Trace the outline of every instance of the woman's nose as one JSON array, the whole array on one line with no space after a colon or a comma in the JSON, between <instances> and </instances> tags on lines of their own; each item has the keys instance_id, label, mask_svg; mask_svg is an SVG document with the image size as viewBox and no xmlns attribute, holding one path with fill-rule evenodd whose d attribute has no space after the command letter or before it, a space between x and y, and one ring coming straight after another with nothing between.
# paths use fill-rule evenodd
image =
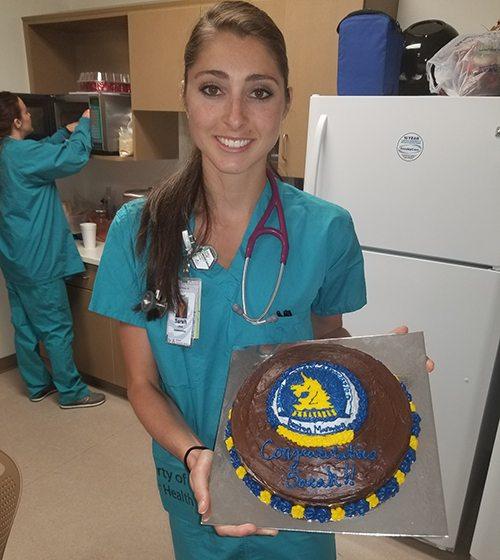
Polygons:
<instances>
[{"instance_id":1,"label":"woman's nose","mask_svg":"<svg viewBox=\"0 0 500 560\"><path fill-rule=\"evenodd\" d=\"M228 100L226 111L225 119L227 124L233 129L238 129L245 123L246 119L246 112L244 103L242 99L238 97L235 97Z\"/></svg>"}]
</instances>

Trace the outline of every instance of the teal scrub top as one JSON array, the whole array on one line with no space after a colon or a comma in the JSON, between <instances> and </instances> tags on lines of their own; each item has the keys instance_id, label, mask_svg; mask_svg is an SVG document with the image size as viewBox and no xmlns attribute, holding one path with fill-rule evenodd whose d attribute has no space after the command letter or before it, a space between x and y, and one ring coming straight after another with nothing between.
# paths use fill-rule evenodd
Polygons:
<instances>
[{"instance_id":1,"label":"teal scrub top","mask_svg":"<svg viewBox=\"0 0 500 560\"><path fill-rule=\"evenodd\" d=\"M6 136L0 144L0 266L7 282L20 285L35 285L82 272L84 268L66 219L54 179L65 177L80 171L89 160L91 148L90 119L82 118L72 135L65 129L61 129L51 136L40 141L14 139Z\"/></svg>"},{"instance_id":2,"label":"teal scrub top","mask_svg":"<svg viewBox=\"0 0 500 560\"><path fill-rule=\"evenodd\" d=\"M110 229L94 287L90 310L146 329L159 372L161 386L177 405L192 429L206 446L213 449L232 351L238 347L299 341L313 338L311 313L326 316L355 311L366 303L363 259L350 215L346 210L305 193L278 180L279 190L287 226L290 251L282 282L271 313L289 311L292 316L282 316L277 322L257 326L250 324L232 310L232 303L241 303L241 283L245 249L248 239L264 212L271 197L271 189L268 181L257 203L240 247L228 270L217 263L208 271L190 269L190 276L201 278L202 284L200 338L195 340L189 348L172 345L166 342L166 317L148 323L142 313L132 310L140 301L146 289L145 255L137 256L135 246L143 202L135 201L124 205L117 214ZM257 241L249 268L247 284L247 303L250 315L256 316L264 309L273 290L280 262L281 245L275 237L266 234ZM153 442L153 452L157 470L158 486L164 507L173 514L188 518L196 516L196 505L183 464L160 446L157 442ZM275 210L266 225L279 226Z\"/></svg>"}]
</instances>

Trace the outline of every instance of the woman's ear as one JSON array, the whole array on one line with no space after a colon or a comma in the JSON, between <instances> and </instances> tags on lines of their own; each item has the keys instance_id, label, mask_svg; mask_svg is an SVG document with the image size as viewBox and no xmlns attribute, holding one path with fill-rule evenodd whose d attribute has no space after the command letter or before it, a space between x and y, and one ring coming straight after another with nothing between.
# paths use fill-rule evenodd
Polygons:
<instances>
[{"instance_id":1,"label":"woman's ear","mask_svg":"<svg viewBox=\"0 0 500 560\"><path fill-rule=\"evenodd\" d=\"M15 118L13 122L13 126L18 129L20 129L22 126L22 121L20 119L16 118Z\"/></svg>"}]
</instances>

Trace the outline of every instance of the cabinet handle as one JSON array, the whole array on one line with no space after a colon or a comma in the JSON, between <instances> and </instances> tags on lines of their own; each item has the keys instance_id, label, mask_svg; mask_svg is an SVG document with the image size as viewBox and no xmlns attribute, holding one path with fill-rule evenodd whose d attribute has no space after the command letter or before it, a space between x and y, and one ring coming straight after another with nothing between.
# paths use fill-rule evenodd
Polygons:
<instances>
[{"instance_id":1,"label":"cabinet handle","mask_svg":"<svg viewBox=\"0 0 500 560\"><path fill-rule=\"evenodd\" d=\"M283 161L286 162L287 162L288 139L288 134L286 133L285 132L282 136L282 146L283 148L281 156Z\"/></svg>"}]
</instances>

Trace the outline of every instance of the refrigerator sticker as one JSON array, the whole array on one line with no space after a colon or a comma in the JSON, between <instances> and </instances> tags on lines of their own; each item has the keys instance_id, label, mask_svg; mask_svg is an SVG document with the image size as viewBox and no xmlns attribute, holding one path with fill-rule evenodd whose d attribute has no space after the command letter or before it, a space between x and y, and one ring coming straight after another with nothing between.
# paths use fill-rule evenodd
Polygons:
<instances>
[{"instance_id":1,"label":"refrigerator sticker","mask_svg":"<svg viewBox=\"0 0 500 560\"><path fill-rule=\"evenodd\" d=\"M406 161L412 161L416 159L420 156L423 151L423 140L421 136L415 133L407 133L400 138L397 145L397 152L400 158Z\"/></svg>"}]
</instances>

